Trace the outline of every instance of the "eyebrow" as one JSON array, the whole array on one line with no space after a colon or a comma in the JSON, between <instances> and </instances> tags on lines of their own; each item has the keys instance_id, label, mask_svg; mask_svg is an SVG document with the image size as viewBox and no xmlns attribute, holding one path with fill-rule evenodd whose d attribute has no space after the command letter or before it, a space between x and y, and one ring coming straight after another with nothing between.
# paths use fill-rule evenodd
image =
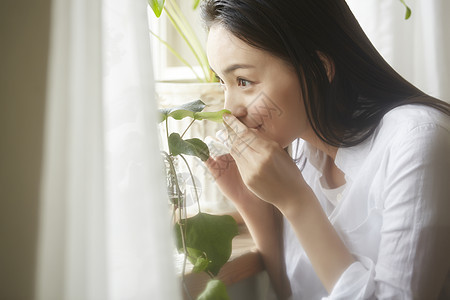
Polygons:
<instances>
[{"instance_id":1,"label":"eyebrow","mask_svg":"<svg viewBox=\"0 0 450 300\"><path fill-rule=\"evenodd\" d=\"M234 64L229 66L222 72L226 75L238 69L246 69L255 68L255 66L246 64ZM210 68L213 72L217 74L211 67Z\"/></svg>"}]
</instances>

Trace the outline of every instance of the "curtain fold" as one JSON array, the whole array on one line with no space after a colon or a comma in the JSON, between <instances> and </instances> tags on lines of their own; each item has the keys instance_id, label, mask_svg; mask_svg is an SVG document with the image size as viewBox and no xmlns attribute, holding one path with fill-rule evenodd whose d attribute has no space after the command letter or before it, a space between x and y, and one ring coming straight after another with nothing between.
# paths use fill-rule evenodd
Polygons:
<instances>
[{"instance_id":1,"label":"curtain fold","mask_svg":"<svg viewBox=\"0 0 450 300\"><path fill-rule=\"evenodd\" d=\"M425 1L421 0L409 0L405 1L412 11L410 19L404 20L405 8L399 0L346 0L361 26L377 49L391 66L405 78L425 92L450 103L450 55L450 36L447 31L450 26L450 19L446 16L450 9L450 1L442 0Z\"/></svg>"},{"instance_id":2,"label":"curtain fold","mask_svg":"<svg viewBox=\"0 0 450 300\"><path fill-rule=\"evenodd\" d=\"M35 299L45 300L122 299L178 299L178 287L173 268L171 233L156 128L156 111L145 0L136 1L116 0L52 0L52 9L44 150L41 190Z\"/></svg>"},{"instance_id":3,"label":"curtain fold","mask_svg":"<svg viewBox=\"0 0 450 300\"><path fill-rule=\"evenodd\" d=\"M104 94L106 99L105 106L107 134L108 198L112 207L108 219L110 231L109 236L111 287L112 299L178 299L178 283L174 280L173 261L173 240L169 229L170 217L165 184L162 180L163 176L163 166L158 142L157 127L157 109L152 71L146 1L109 0L104 3L104 23L105 29L104 46L106 50L105 61Z\"/></svg>"},{"instance_id":4,"label":"curtain fold","mask_svg":"<svg viewBox=\"0 0 450 300\"><path fill-rule=\"evenodd\" d=\"M107 299L106 286L105 235L106 231L105 222L104 172L101 79L101 52L100 1L52 1L50 45L47 92L45 133L41 199L40 227L38 236L37 299Z\"/></svg>"}]
</instances>

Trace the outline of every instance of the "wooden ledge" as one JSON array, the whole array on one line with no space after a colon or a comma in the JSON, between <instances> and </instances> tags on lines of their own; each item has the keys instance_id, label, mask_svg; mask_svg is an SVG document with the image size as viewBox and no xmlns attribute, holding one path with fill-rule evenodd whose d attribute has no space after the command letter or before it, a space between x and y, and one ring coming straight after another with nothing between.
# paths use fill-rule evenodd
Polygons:
<instances>
[{"instance_id":1,"label":"wooden ledge","mask_svg":"<svg viewBox=\"0 0 450 300\"><path fill-rule=\"evenodd\" d=\"M221 280L228 286L248 278L264 270L263 262L245 225L241 225L239 229L241 233L233 239L232 246L232 253L230 259L222 268L217 277L217 278ZM208 275L203 272L199 273L191 273L192 266L188 261L187 271L185 275L185 281L187 288L194 299L202 292L210 278Z\"/></svg>"}]
</instances>

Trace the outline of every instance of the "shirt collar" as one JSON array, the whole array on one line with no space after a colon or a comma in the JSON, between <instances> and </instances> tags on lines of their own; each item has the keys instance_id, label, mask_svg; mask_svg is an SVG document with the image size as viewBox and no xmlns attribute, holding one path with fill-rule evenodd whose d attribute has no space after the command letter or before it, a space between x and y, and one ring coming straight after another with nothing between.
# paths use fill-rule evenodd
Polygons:
<instances>
[{"instance_id":1,"label":"shirt collar","mask_svg":"<svg viewBox=\"0 0 450 300\"><path fill-rule=\"evenodd\" d=\"M311 165L315 168L322 174L325 166L326 160L326 154L309 143L305 141L304 140L303 152L305 156L308 160Z\"/></svg>"},{"instance_id":2,"label":"shirt collar","mask_svg":"<svg viewBox=\"0 0 450 300\"><path fill-rule=\"evenodd\" d=\"M372 147L373 139L369 138L364 141L356 146L345 148L339 148L336 155L335 162L336 166L345 174L346 178L354 179L357 175L360 169L368 155Z\"/></svg>"},{"instance_id":3,"label":"shirt collar","mask_svg":"<svg viewBox=\"0 0 450 300\"><path fill-rule=\"evenodd\" d=\"M335 162L336 166L344 173L347 179L351 179L353 180L359 171L360 168L366 158L372 147L373 141L373 135L361 143L355 146L350 147L346 148L339 148L336 155ZM326 154L312 145L305 141L304 144L304 154L313 167L315 167L322 175L326 160Z\"/></svg>"}]
</instances>

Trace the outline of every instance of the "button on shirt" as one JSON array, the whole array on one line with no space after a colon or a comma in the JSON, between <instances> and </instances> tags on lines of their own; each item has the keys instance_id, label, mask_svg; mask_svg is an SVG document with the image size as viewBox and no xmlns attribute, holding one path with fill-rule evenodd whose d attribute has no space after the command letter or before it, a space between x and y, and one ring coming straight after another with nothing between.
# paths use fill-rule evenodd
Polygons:
<instances>
[{"instance_id":1,"label":"button on shirt","mask_svg":"<svg viewBox=\"0 0 450 300\"><path fill-rule=\"evenodd\" d=\"M449 117L434 109L421 105L405 105L394 109L386 114L372 136L357 146L339 149L334 162L345 174L346 184L337 192L340 196L330 201L321 182L322 172L326 159L325 154L305 142L300 143L301 151L307 160L301 172L315 193L330 221L349 250L357 260L345 270L329 295L322 285L288 221L284 219L284 247L286 267L293 294L291 299L450 299L450 124Z\"/></svg>"}]
</instances>

